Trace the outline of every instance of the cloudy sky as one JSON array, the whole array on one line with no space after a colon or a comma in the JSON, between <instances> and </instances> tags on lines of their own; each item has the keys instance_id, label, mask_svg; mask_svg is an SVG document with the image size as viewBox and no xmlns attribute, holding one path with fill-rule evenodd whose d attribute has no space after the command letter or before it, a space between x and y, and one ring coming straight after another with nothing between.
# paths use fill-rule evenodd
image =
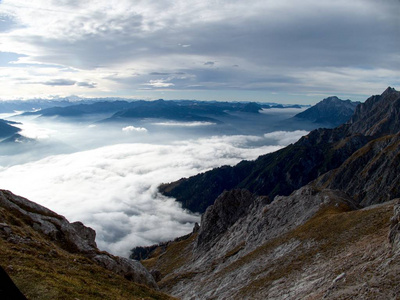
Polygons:
<instances>
[{"instance_id":1,"label":"cloudy sky","mask_svg":"<svg viewBox=\"0 0 400 300\"><path fill-rule=\"evenodd\" d=\"M400 87L400 51L400 1L340 0L333 1L319 0L253 0L249 1L201 0L152 1L110 0L83 1L73 0L0 0L0 98L5 99L77 95L87 97L109 97L114 96L150 99L246 100L315 103L330 94L363 101L368 95L381 93L388 85Z\"/></svg>"}]
</instances>

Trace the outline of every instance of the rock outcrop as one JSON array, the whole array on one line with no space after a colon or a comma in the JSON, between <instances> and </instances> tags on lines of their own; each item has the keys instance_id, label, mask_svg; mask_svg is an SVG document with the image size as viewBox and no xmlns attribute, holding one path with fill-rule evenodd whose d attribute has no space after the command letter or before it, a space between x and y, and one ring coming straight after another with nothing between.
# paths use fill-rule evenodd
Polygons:
<instances>
[{"instance_id":1,"label":"rock outcrop","mask_svg":"<svg viewBox=\"0 0 400 300\"><path fill-rule=\"evenodd\" d=\"M154 289L159 289L156 283L151 275L139 262L119 257L114 256L105 252L100 252L95 241L95 231L79 222L70 223L66 218L44 207L19 196L17 196L8 191L0 190L0 208L6 209L9 214L16 216L35 231L45 236L66 251L73 253L82 254L105 268L134 282L146 285ZM29 243L29 239L13 231L10 225L0 218L0 237L15 244Z\"/></svg>"},{"instance_id":2,"label":"rock outcrop","mask_svg":"<svg viewBox=\"0 0 400 300\"><path fill-rule=\"evenodd\" d=\"M27 299L21 292L8 275L4 269L0 266L0 298L6 300L25 300Z\"/></svg>"}]
</instances>

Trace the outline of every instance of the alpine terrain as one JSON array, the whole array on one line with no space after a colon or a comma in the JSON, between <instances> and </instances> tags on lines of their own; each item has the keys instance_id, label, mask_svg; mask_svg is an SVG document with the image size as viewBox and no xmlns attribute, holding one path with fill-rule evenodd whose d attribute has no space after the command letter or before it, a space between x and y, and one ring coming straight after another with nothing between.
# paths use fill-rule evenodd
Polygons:
<instances>
[{"instance_id":1,"label":"alpine terrain","mask_svg":"<svg viewBox=\"0 0 400 300\"><path fill-rule=\"evenodd\" d=\"M400 185L400 92L390 87L381 95L373 96L357 106L353 115L348 122L333 129L317 129L302 138L296 143L274 153L262 156L253 162L242 162L233 167L223 167L167 185L162 188L166 194L178 191L185 206L196 211L204 211L200 226L196 226L190 235L157 246L133 249L132 256L142 255L144 265L155 274L162 291L183 299L398 299L400 271ZM226 183L218 197L214 197L221 182Z\"/></svg>"}]
</instances>

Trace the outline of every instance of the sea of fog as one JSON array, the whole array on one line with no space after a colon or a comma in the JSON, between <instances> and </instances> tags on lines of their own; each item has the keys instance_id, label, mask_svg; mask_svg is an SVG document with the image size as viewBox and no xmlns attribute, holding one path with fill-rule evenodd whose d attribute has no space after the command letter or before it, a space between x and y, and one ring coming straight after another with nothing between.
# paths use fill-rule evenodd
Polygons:
<instances>
[{"instance_id":1,"label":"sea of fog","mask_svg":"<svg viewBox=\"0 0 400 300\"><path fill-rule=\"evenodd\" d=\"M4 116L10 120L19 121L23 136L30 138L30 142L2 145L0 160L0 187L45 206L66 217L70 222L80 221L96 230L96 241L99 248L120 256L129 256L129 250L138 245L149 245L172 239L191 232L195 222L200 222L200 216L182 209L179 203L158 193L157 187L161 184L200 173L222 165L233 165L244 159L251 160L263 154L270 153L296 141L308 132L303 130L280 130L278 124L301 111L300 109L278 109L265 111L261 114L238 113L222 120L224 124L216 124L208 122L178 122L154 120L146 120L107 124L96 122L94 118L86 119L70 119Z\"/></svg>"}]
</instances>

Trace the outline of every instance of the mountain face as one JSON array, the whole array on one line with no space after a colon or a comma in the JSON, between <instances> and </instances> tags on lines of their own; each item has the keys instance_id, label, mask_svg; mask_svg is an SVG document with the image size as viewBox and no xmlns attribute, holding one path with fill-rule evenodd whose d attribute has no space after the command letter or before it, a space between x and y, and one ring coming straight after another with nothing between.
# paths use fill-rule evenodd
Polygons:
<instances>
[{"instance_id":1,"label":"mountain face","mask_svg":"<svg viewBox=\"0 0 400 300\"><path fill-rule=\"evenodd\" d=\"M350 197L341 191L325 189L321 190L306 186L287 197L276 197L272 203L266 204L264 199L251 195L247 191L235 190L223 193L207 211L203 216L199 231L178 242L171 243L164 249L156 249L143 264L149 269L160 273L158 284L162 290L181 299L395 299L400 291L397 280L400 274L399 227L399 199L369 208L359 209ZM237 203L237 198L246 203L239 214L234 213L235 218L231 219L232 205Z\"/></svg>"},{"instance_id":2,"label":"mountain face","mask_svg":"<svg viewBox=\"0 0 400 300\"><path fill-rule=\"evenodd\" d=\"M171 299L167 295L157 292L158 287L152 275L137 261L114 256L98 249L95 242L95 231L79 222L70 223L65 218L46 208L21 197L15 195L8 191L0 190L0 264L7 272L24 295L30 299L143 299Z\"/></svg>"},{"instance_id":3,"label":"mountain face","mask_svg":"<svg viewBox=\"0 0 400 300\"><path fill-rule=\"evenodd\" d=\"M357 134L357 133L369 136L377 137L389 134L396 134L400 129L400 101L399 92L394 89L395 88L388 87L383 94L370 97L366 102L361 105L357 106L355 113L349 121L350 128L347 130L351 133Z\"/></svg>"},{"instance_id":4,"label":"mountain face","mask_svg":"<svg viewBox=\"0 0 400 300\"><path fill-rule=\"evenodd\" d=\"M325 99L308 109L294 116L294 118L307 120L315 123L322 124L326 124L327 127L335 127L340 125L348 121L353 114L357 106L360 102L353 102L349 100L342 100L335 96Z\"/></svg>"},{"instance_id":5,"label":"mountain face","mask_svg":"<svg viewBox=\"0 0 400 300\"><path fill-rule=\"evenodd\" d=\"M244 161L232 167L226 166L187 178L183 178L176 182L161 185L159 189L164 195L173 197L182 203L183 207L195 212L203 213L207 207L213 203L217 196L225 190L237 188L243 188L259 195L268 195L271 200L277 195L287 195L327 172L341 166L351 155L374 139L389 134L396 134L399 130L398 123L400 104L400 93L393 89L389 88L381 95L371 97L357 107L354 115L349 122L333 129L318 129L301 138L298 142L276 152L261 156L254 161Z\"/></svg>"},{"instance_id":6,"label":"mountain face","mask_svg":"<svg viewBox=\"0 0 400 300\"><path fill-rule=\"evenodd\" d=\"M260 158L246 170L251 174L258 167L258 177L246 177L249 187L257 186L265 177L264 185L272 184L271 178L279 176L290 183L307 173L314 179L286 196L263 197L244 189L237 188L222 192L202 215L201 224L190 235L159 247L153 245L143 265L159 274L158 283L162 290L182 299L396 299L400 293L398 282L400 275L400 234L399 147L400 137L398 115L400 93L389 87L381 96L374 96L358 106L354 115L349 122L336 128L316 130L274 156L268 155ZM272 161L280 161L299 167L297 174L291 172L292 168L278 169ZM306 155L316 147L323 147L322 154ZM210 179L208 173L218 178L218 170L200 175ZM223 175L231 175L232 170L236 170L240 164ZM177 187L186 181L181 181L169 188ZM263 174L262 168L275 175ZM337 159L343 159L336 166ZM306 172L299 168L306 167ZM187 186L196 189L195 185Z\"/></svg>"}]
</instances>

